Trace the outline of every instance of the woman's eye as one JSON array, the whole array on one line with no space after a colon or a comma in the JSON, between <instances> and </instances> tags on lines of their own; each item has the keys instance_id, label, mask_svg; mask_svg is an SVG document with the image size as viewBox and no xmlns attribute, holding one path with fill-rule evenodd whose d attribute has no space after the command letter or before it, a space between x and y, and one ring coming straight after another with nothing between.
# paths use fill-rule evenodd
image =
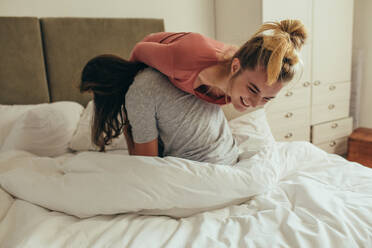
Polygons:
<instances>
[{"instance_id":1,"label":"woman's eye","mask_svg":"<svg viewBox=\"0 0 372 248\"><path fill-rule=\"evenodd\" d=\"M250 87L247 88L253 93L256 94L258 93L253 89Z\"/></svg>"}]
</instances>

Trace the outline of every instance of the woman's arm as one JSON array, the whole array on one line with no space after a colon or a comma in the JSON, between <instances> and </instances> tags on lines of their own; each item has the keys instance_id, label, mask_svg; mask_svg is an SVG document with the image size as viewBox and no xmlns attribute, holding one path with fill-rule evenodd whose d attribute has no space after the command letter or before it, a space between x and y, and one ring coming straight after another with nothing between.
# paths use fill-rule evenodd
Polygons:
<instances>
[{"instance_id":1,"label":"woman's arm","mask_svg":"<svg viewBox=\"0 0 372 248\"><path fill-rule=\"evenodd\" d=\"M145 143L134 143L134 150L132 151L135 153L130 155L148 156L158 156L158 139L155 139L155 140Z\"/></svg>"},{"instance_id":2,"label":"woman's arm","mask_svg":"<svg viewBox=\"0 0 372 248\"><path fill-rule=\"evenodd\" d=\"M216 63L216 60L224 60L226 46L221 42L209 38L198 33L189 32L171 33L163 32L161 33L157 33L146 36L143 41L137 43L131 52L130 61L138 61L143 63L158 70L171 79L173 78L184 79L177 83L182 83L188 76L184 73L192 73Z\"/></svg>"},{"instance_id":3,"label":"woman's arm","mask_svg":"<svg viewBox=\"0 0 372 248\"><path fill-rule=\"evenodd\" d=\"M154 156L158 156L158 141L159 133L157 119L157 107L162 100L156 93L157 91L157 84L155 83L159 78L159 74L154 73L154 71L148 68L138 74L125 96L125 109L123 114L124 120L124 131L128 145L129 152L131 155Z\"/></svg>"}]
</instances>

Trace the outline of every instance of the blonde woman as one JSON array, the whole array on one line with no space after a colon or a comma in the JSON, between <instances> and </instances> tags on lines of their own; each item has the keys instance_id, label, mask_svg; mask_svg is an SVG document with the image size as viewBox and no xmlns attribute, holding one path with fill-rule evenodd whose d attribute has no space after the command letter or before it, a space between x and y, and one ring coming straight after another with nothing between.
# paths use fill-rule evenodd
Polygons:
<instances>
[{"instance_id":1,"label":"blonde woman","mask_svg":"<svg viewBox=\"0 0 372 248\"><path fill-rule=\"evenodd\" d=\"M305 42L307 34L303 24L297 20L284 20L280 22L266 23L243 46L238 49L196 33L156 33L148 36L134 47L129 61L113 56L100 56L88 62L82 73L81 91L90 91L94 92L95 112L92 134L94 143L102 148L123 131L126 135L131 154L138 155L158 156L160 142L169 151L160 155L171 155L185 158L198 157L198 161L209 161L202 157L197 156L198 151L207 156L216 143L220 143L220 148L215 150L221 151L225 141L231 134L226 129L226 120L220 118L222 110L217 106L230 103L239 111L264 104L274 98L284 85L293 78L299 61L298 52ZM223 157L230 157L231 164L237 159L235 143L228 138L226 153L222 153ZM212 111L195 114L203 103L215 106ZM202 101L189 105L182 101L192 95ZM170 81L178 90L162 89L162 84L166 84ZM175 141L183 148L177 150L174 143L163 144L168 140ZM199 125L198 118L204 118L203 126L210 126L207 130ZM192 139L182 134L187 126L189 134L193 134ZM177 95L177 97L168 97L164 93ZM161 123L171 124L161 128ZM150 70L144 70L146 66L154 68ZM163 76L159 76L155 70L160 71ZM159 121L160 112L164 113ZM207 137L214 138L206 142ZM145 86L148 81L150 89ZM180 122L172 122L176 118ZM219 139L223 133L224 139ZM221 133L213 132L218 129ZM161 87L162 91L155 91Z\"/></svg>"},{"instance_id":2,"label":"blonde woman","mask_svg":"<svg viewBox=\"0 0 372 248\"><path fill-rule=\"evenodd\" d=\"M196 33L170 33L164 32L152 34L146 37L134 47L130 60L139 61L158 70L167 76L174 85L184 91L193 94L206 101L221 105L231 102L237 110L243 111L247 108L262 105L274 98L284 84L292 79L296 69L295 65L299 62L298 51L305 42L307 34L303 24L298 20L284 20L280 22L265 23L252 38L237 50L233 47Z\"/></svg>"}]
</instances>

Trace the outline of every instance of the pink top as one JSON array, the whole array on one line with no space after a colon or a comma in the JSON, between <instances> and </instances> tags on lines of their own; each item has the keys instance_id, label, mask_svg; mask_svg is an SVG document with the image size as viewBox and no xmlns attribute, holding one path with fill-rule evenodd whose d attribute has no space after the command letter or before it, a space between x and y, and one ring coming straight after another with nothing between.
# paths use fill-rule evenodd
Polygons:
<instances>
[{"instance_id":1,"label":"pink top","mask_svg":"<svg viewBox=\"0 0 372 248\"><path fill-rule=\"evenodd\" d=\"M194 90L193 85L199 74L202 70L218 63L218 53L222 53L225 44L209 38L197 33L185 32L180 33L160 32L146 36L141 42L136 44L131 54L130 61L139 61L158 70L167 76L174 85L184 91L195 95L204 100L212 103L221 105L226 104L225 96L214 98Z\"/></svg>"}]
</instances>

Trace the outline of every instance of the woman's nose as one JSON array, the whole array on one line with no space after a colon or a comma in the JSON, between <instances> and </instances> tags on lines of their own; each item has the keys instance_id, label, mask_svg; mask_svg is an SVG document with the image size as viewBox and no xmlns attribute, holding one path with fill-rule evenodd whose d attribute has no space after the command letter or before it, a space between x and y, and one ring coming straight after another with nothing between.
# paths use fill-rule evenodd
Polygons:
<instances>
[{"instance_id":1,"label":"woman's nose","mask_svg":"<svg viewBox=\"0 0 372 248\"><path fill-rule=\"evenodd\" d=\"M250 101L250 105L253 107L257 107L257 106L260 101L261 97L259 96L257 96L249 99L252 101Z\"/></svg>"}]
</instances>

